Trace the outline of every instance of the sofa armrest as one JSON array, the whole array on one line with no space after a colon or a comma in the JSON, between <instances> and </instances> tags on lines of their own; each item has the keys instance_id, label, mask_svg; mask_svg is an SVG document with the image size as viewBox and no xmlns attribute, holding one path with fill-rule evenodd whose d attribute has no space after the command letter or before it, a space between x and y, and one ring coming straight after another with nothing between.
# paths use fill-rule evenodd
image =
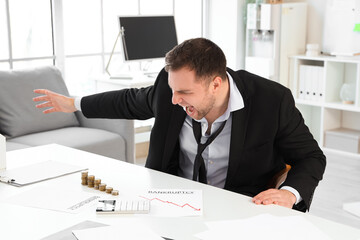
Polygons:
<instances>
[{"instance_id":1,"label":"sofa armrest","mask_svg":"<svg viewBox=\"0 0 360 240\"><path fill-rule=\"evenodd\" d=\"M81 127L93 128L105 130L114 133L121 135L124 139L126 143L126 161L130 163L135 163L135 149L134 151L135 145L134 138L135 134L134 125L134 120L118 119L93 119L87 118L83 115L81 111L77 111L75 114L79 122Z\"/></svg>"}]
</instances>

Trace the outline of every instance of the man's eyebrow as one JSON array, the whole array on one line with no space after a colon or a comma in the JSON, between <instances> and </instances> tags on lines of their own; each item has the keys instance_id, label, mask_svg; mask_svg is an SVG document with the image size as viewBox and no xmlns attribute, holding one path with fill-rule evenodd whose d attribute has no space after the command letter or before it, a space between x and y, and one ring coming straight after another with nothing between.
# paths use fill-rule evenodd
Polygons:
<instances>
[{"instance_id":1,"label":"man's eyebrow","mask_svg":"<svg viewBox=\"0 0 360 240\"><path fill-rule=\"evenodd\" d=\"M188 90L184 89L186 90L179 90L174 92L181 93L191 93L192 91L193 90Z\"/></svg>"},{"instance_id":2,"label":"man's eyebrow","mask_svg":"<svg viewBox=\"0 0 360 240\"><path fill-rule=\"evenodd\" d=\"M174 92L181 93L185 93L183 94L188 93L194 92L190 89L184 89L175 91L174 88L173 90L169 83L168 84L169 88Z\"/></svg>"}]
</instances>

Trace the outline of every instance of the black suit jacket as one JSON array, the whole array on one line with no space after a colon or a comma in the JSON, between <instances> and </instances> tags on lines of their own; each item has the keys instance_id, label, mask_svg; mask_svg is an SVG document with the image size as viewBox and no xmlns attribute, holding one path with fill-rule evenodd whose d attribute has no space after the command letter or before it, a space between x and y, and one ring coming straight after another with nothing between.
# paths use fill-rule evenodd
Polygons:
<instances>
[{"instance_id":1,"label":"black suit jacket","mask_svg":"<svg viewBox=\"0 0 360 240\"><path fill-rule=\"evenodd\" d=\"M311 134L295 104L290 90L275 82L265 79L242 70L236 72L228 69L244 100L244 108L233 113L229 161L225 189L250 196L254 196L260 192L266 190L266 186L273 175L285 167L285 162L292 166L284 185L294 187L300 194L304 201L297 208L303 211L309 208L315 188L322 177L326 163L325 157ZM180 106L171 104L172 92L168 85L168 74L163 69L159 74L154 85L146 88L121 90L97 94L85 97L81 100L81 107L85 117L100 118L150 119L155 116L155 122L151 132L149 153L147 158L146 167L168 173L177 175L179 164L179 134L186 116L185 112Z\"/></svg>"}]
</instances>

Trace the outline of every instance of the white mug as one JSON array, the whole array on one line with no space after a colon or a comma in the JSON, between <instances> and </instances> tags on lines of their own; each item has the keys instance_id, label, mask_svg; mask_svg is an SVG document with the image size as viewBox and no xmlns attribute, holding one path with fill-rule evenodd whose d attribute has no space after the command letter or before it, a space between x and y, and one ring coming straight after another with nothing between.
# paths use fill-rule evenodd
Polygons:
<instances>
[{"instance_id":1,"label":"white mug","mask_svg":"<svg viewBox=\"0 0 360 240\"><path fill-rule=\"evenodd\" d=\"M6 168L6 138L2 135L0 133L0 170L5 170Z\"/></svg>"}]
</instances>

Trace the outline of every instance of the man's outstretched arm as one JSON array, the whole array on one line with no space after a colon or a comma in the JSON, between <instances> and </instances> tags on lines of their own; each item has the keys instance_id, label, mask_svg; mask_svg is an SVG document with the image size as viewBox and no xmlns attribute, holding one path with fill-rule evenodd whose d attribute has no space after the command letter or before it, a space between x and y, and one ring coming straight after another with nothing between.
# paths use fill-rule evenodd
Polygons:
<instances>
[{"instance_id":1,"label":"man's outstretched arm","mask_svg":"<svg viewBox=\"0 0 360 240\"><path fill-rule=\"evenodd\" d=\"M62 112L74 112L78 109L75 108L74 102L74 98L68 97L51 91L46 89L37 89L33 92L44 95L33 98L33 101L38 102L42 102L44 103L37 104L36 107L39 108L49 108L45 110L44 109L43 113Z\"/></svg>"}]
</instances>

